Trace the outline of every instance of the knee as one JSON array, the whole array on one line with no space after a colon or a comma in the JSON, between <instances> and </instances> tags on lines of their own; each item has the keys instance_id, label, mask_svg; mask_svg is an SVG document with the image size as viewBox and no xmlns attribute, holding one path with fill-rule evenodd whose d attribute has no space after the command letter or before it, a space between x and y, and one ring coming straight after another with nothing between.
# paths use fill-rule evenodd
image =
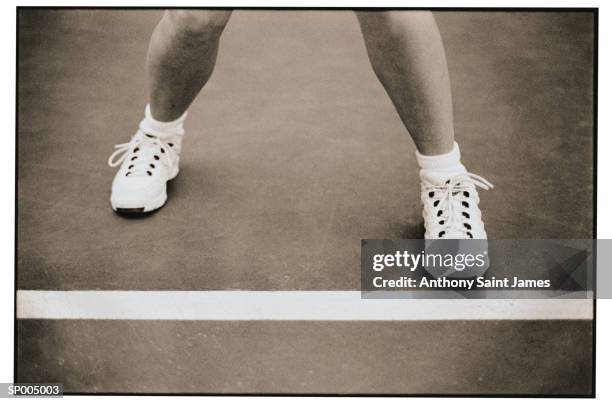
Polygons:
<instances>
[{"instance_id":1,"label":"knee","mask_svg":"<svg viewBox=\"0 0 612 404\"><path fill-rule=\"evenodd\" d=\"M166 17L171 23L174 29L181 34L196 37L208 38L220 36L228 21L231 15L231 11L219 10L167 10Z\"/></svg>"},{"instance_id":2,"label":"knee","mask_svg":"<svg viewBox=\"0 0 612 404\"><path fill-rule=\"evenodd\" d=\"M369 11L357 12L357 16L363 29L384 36L402 36L413 33L424 33L428 32L433 28L438 30L432 12L431 11L386 11L382 12L374 11Z\"/></svg>"}]
</instances>

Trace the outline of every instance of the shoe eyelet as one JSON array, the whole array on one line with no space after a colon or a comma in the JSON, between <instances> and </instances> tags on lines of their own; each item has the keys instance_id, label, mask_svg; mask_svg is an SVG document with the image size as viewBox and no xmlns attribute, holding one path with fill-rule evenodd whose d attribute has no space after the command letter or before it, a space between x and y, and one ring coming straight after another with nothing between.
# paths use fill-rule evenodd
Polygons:
<instances>
[{"instance_id":1,"label":"shoe eyelet","mask_svg":"<svg viewBox=\"0 0 612 404\"><path fill-rule=\"evenodd\" d=\"M134 153L139 151L140 150L139 147L136 147L133 151Z\"/></svg>"},{"instance_id":2,"label":"shoe eyelet","mask_svg":"<svg viewBox=\"0 0 612 404\"><path fill-rule=\"evenodd\" d=\"M462 212L462 215L467 218L469 219L470 217L470 215L466 212Z\"/></svg>"},{"instance_id":3,"label":"shoe eyelet","mask_svg":"<svg viewBox=\"0 0 612 404\"><path fill-rule=\"evenodd\" d=\"M150 176L152 176L152 172L151 171L147 171L147 174Z\"/></svg>"},{"instance_id":4,"label":"shoe eyelet","mask_svg":"<svg viewBox=\"0 0 612 404\"><path fill-rule=\"evenodd\" d=\"M152 162L150 165L151 168L155 168L155 166Z\"/></svg>"},{"instance_id":5,"label":"shoe eyelet","mask_svg":"<svg viewBox=\"0 0 612 404\"><path fill-rule=\"evenodd\" d=\"M431 190L428 194L429 197L432 198L434 197L435 193L432 191Z\"/></svg>"},{"instance_id":6,"label":"shoe eyelet","mask_svg":"<svg viewBox=\"0 0 612 404\"><path fill-rule=\"evenodd\" d=\"M439 210L437 213L437 215L438 217L442 215L443 211L442 213L442 210Z\"/></svg>"},{"instance_id":7,"label":"shoe eyelet","mask_svg":"<svg viewBox=\"0 0 612 404\"><path fill-rule=\"evenodd\" d=\"M165 153L164 149L162 148L160 148L161 153Z\"/></svg>"},{"instance_id":8,"label":"shoe eyelet","mask_svg":"<svg viewBox=\"0 0 612 404\"><path fill-rule=\"evenodd\" d=\"M154 155L155 160L159 160L160 159L158 155Z\"/></svg>"},{"instance_id":9,"label":"shoe eyelet","mask_svg":"<svg viewBox=\"0 0 612 404\"><path fill-rule=\"evenodd\" d=\"M467 232L466 234L472 239L473 239L473 236L471 232Z\"/></svg>"},{"instance_id":10,"label":"shoe eyelet","mask_svg":"<svg viewBox=\"0 0 612 404\"><path fill-rule=\"evenodd\" d=\"M173 147L175 145L172 143L168 143L169 148L170 147Z\"/></svg>"},{"instance_id":11,"label":"shoe eyelet","mask_svg":"<svg viewBox=\"0 0 612 404\"><path fill-rule=\"evenodd\" d=\"M132 173L128 171L125 175L126 177L130 175Z\"/></svg>"},{"instance_id":12,"label":"shoe eyelet","mask_svg":"<svg viewBox=\"0 0 612 404\"><path fill-rule=\"evenodd\" d=\"M467 223L464 223L464 227L465 227L470 230L471 230L471 225Z\"/></svg>"},{"instance_id":13,"label":"shoe eyelet","mask_svg":"<svg viewBox=\"0 0 612 404\"><path fill-rule=\"evenodd\" d=\"M135 161L133 160L137 159L138 156L134 156L129 160L131 161Z\"/></svg>"},{"instance_id":14,"label":"shoe eyelet","mask_svg":"<svg viewBox=\"0 0 612 404\"><path fill-rule=\"evenodd\" d=\"M439 221L440 226L441 225L444 225L445 221L443 220Z\"/></svg>"},{"instance_id":15,"label":"shoe eyelet","mask_svg":"<svg viewBox=\"0 0 612 404\"><path fill-rule=\"evenodd\" d=\"M438 237L442 237L445 233L445 231L440 231L438 235Z\"/></svg>"},{"instance_id":16,"label":"shoe eyelet","mask_svg":"<svg viewBox=\"0 0 612 404\"><path fill-rule=\"evenodd\" d=\"M150 138L154 138L154 136L149 134L146 134L144 135Z\"/></svg>"},{"instance_id":17,"label":"shoe eyelet","mask_svg":"<svg viewBox=\"0 0 612 404\"><path fill-rule=\"evenodd\" d=\"M134 167L133 163L132 165L130 165L129 164L128 169L132 169Z\"/></svg>"},{"instance_id":18,"label":"shoe eyelet","mask_svg":"<svg viewBox=\"0 0 612 404\"><path fill-rule=\"evenodd\" d=\"M470 195L468 191L464 191L463 194L465 197L470 197Z\"/></svg>"},{"instance_id":19,"label":"shoe eyelet","mask_svg":"<svg viewBox=\"0 0 612 404\"><path fill-rule=\"evenodd\" d=\"M463 205L464 207L469 208L469 203L465 201L463 201L462 203L462 207Z\"/></svg>"},{"instance_id":20,"label":"shoe eyelet","mask_svg":"<svg viewBox=\"0 0 612 404\"><path fill-rule=\"evenodd\" d=\"M433 206L436 207L439 205L440 201L439 200L435 200L437 201L434 201Z\"/></svg>"}]
</instances>

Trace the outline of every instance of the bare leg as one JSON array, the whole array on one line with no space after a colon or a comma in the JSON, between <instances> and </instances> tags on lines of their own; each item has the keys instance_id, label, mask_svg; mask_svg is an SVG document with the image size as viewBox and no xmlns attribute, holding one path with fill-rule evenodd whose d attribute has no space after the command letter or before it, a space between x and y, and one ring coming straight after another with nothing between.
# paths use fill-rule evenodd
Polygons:
<instances>
[{"instance_id":1,"label":"bare leg","mask_svg":"<svg viewBox=\"0 0 612 404\"><path fill-rule=\"evenodd\" d=\"M183 124L186 110L210 77L214 68L220 37L232 11L206 10L173 10L166 12L156 28L151 38L147 60L150 98L144 117L130 142L118 145L108 161L110 166L119 168L113 181L110 201L113 210L121 214L139 214L156 210L162 207L167 201L167 182L175 178L179 171L180 154L184 132Z\"/></svg>"},{"instance_id":2,"label":"bare leg","mask_svg":"<svg viewBox=\"0 0 612 404\"><path fill-rule=\"evenodd\" d=\"M147 65L150 102L153 117L160 121L173 121L184 113L211 76L215 65L220 36L231 15L231 11L219 10L168 10L164 15L152 35L147 56Z\"/></svg>"},{"instance_id":3,"label":"bare leg","mask_svg":"<svg viewBox=\"0 0 612 404\"><path fill-rule=\"evenodd\" d=\"M370 61L375 72L393 103L416 145L419 152L425 155L437 155L447 153L452 150L454 140L452 100L449 76L442 40L432 13L425 11L393 11L389 12L356 12L360 24Z\"/></svg>"}]
</instances>

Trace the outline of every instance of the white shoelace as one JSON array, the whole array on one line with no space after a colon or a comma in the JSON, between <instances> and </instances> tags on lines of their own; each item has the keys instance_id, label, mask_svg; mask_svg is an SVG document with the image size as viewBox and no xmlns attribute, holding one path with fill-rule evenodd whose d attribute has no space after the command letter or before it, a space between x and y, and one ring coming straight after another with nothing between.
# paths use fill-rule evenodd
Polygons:
<instances>
[{"instance_id":1,"label":"white shoelace","mask_svg":"<svg viewBox=\"0 0 612 404\"><path fill-rule=\"evenodd\" d=\"M426 189L430 198L439 201L434 208L437 211L443 211L442 215L436 217L436 222L440 227L436 234L441 237L452 237L458 234L470 234L471 226L467 229L464 224L465 218L461 211L463 207L472 208L469 204L470 200L474 196L471 192L476 186L487 190L494 188L493 184L484 178L472 173L461 173L452 177L442 185L437 185L426 182ZM474 219L468 214L468 220ZM467 202L468 206L463 205L463 202ZM440 221L443 225L439 225Z\"/></svg>"},{"instance_id":2,"label":"white shoelace","mask_svg":"<svg viewBox=\"0 0 612 404\"><path fill-rule=\"evenodd\" d=\"M163 158L168 167L172 167L172 159L176 157L176 153L172 148L173 143L158 138L152 135L142 134L142 136L135 135L130 142L114 145L115 150L108 159L108 166L115 167L119 165L129 156L132 154L130 168L127 174L131 176L138 176L151 175L151 169L154 169L158 159ZM141 150L143 153L138 154Z\"/></svg>"}]
</instances>

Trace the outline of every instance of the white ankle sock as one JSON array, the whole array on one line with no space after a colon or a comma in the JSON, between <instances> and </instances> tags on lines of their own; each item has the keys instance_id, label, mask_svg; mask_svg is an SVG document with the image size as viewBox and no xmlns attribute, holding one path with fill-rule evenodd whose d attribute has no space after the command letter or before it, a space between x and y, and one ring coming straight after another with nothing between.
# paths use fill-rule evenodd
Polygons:
<instances>
[{"instance_id":1,"label":"white ankle sock","mask_svg":"<svg viewBox=\"0 0 612 404\"><path fill-rule=\"evenodd\" d=\"M140 128L143 132L163 138L167 137L180 136L184 135L183 123L187 117L187 112L177 119L169 122L162 122L155 119L151 113L150 105L147 105L145 109L145 116L140 124Z\"/></svg>"},{"instance_id":2,"label":"white ankle sock","mask_svg":"<svg viewBox=\"0 0 612 404\"><path fill-rule=\"evenodd\" d=\"M458 144L454 142L453 148L449 153L438 155L429 156L420 154L417 149L417 161L420 167L420 176L430 182L440 184L444 182L453 175L467 172L466 168L461 164L460 157L460 152Z\"/></svg>"}]
</instances>

